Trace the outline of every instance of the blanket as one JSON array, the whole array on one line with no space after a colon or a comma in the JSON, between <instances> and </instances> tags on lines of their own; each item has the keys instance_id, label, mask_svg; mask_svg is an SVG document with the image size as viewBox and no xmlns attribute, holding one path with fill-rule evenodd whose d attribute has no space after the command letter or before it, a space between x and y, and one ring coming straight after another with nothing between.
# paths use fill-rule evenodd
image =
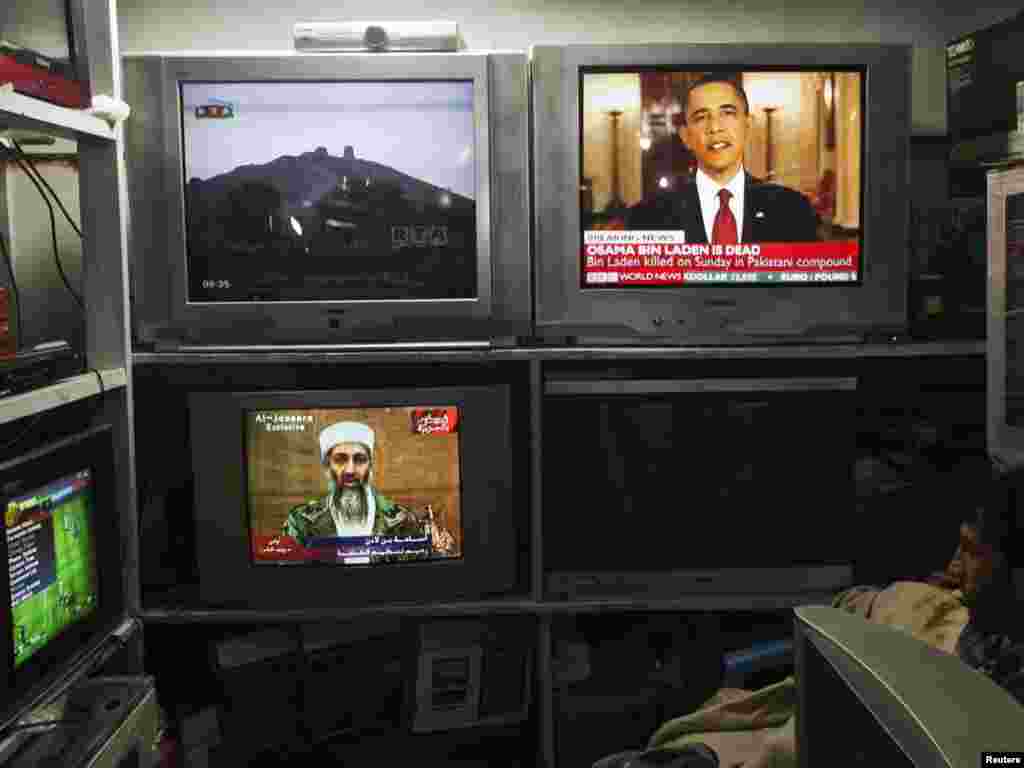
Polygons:
<instances>
[{"instance_id":1,"label":"blanket","mask_svg":"<svg viewBox=\"0 0 1024 768\"><path fill-rule=\"evenodd\" d=\"M723 689L693 713L670 720L662 725L649 740L648 749L678 750L692 743L702 743L717 751L721 768L792 768L796 766L795 718L796 690L794 677L788 677L783 681L756 691ZM832 605L859 615L869 621L898 628L945 652L956 653L958 641L968 622L968 612L958 591L920 582L897 582L887 587L856 587L838 594Z\"/></svg>"},{"instance_id":2,"label":"blanket","mask_svg":"<svg viewBox=\"0 0 1024 768\"><path fill-rule=\"evenodd\" d=\"M756 691L746 691L738 689L723 689L694 713L668 721L655 732L648 745L648 749L678 750L693 742L710 746L718 755L721 768L740 766L747 768L788 768L795 765L795 713L796 691L794 677L788 677L783 681Z\"/></svg>"}]
</instances>

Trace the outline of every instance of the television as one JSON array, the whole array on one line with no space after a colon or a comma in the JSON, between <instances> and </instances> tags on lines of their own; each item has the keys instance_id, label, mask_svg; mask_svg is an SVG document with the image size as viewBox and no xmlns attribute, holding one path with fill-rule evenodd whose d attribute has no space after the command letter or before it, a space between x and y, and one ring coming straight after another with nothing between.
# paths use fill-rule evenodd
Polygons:
<instances>
[{"instance_id":1,"label":"television","mask_svg":"<svg viewBox=\"0 0 1024 768\"><path fill-rule=\"evenodd\" d=\"M1017 468L1024 464L1024 370L1021 344L1024 339L1024 226L1024 169L1015 167L990 170L986 178L987 311L986 361L987 373L987 446L989 454L1006 468Z\"/></svg>"},{"instance_id":2,"label":"television","mask_svg":"<svg viewBox=\"0 0 1024 768\"><path fill-rule=\"evenodd\" d=\"M527 507L525 483L510 445L512 435L508 386L486 386L278 392L195 392L189 396L200 600L204 603L262 608L353 609L383 603L439 602L504 594L516 584L520 532Z\"/></svg>"},{"instance_id":3,"label":"television","mask_svg":"<svg viewBox=\"0 0 1024 768\"><path fill-rule=\"evenodd\" d=\"M70 437L0 465L0 507L3 511L3 532L0 547L7 565L4 571L7 600L3 614L4 684L0 716L4 721L18 714L70 669L82 655L97 649L124 615L119 526L115 503L112 441L110 427L101 427Z\"/></svg>"},{"instance_id":4,"label":"television","mask_svg":"<svg viewBox=\"0 0 1024 768\"><path fill-rule=\"evenodd\" d=\"M446 343L507 344L529 334L531 317L528 211L526 56L518 53L340 54L191 52L124 56L125 94L134 111L125 131L130 203L130 246L137 341L152 347Z\"/></svg>"},{"instance_id":5,"label":"television","mask_svg":"<svg viewBox=\"0 0 1024 768\"><path fill-rule=\"evenodd\" d=\"M544 592L551 600L675 600L696 610L748 610L751 606L785 608L810 602L829 601L836 592L855 583L855 568L871 550L886 568L893 565L871 537L872 525L848 526L837 536L837 521L865 517L856 507L856 458L857 378L841 376L750 377L746 376L697 377L660 359L604 371L559 372L545 382L543 455L559 458L558 471L546 471L542 479Z\"/></svg>"},{"instance_id":6,"label":"television","mask_svg":"<svg viewBox=\"0 0 1024 768\"><path fill-rule=\"evenodd\" d=\"M536 335L552 342L719 344L854 341L902 333L906 326L906 251L909 187L910 48L899 45L652 44L535 46L531 50L535 200ZM731 194L719 231L717 189L728 182Z\"/></svg>"},{"instance_id":7,"label":"television","mask_svg":"<svg viewBox=\"0 0 1024 768\"><path fill-rule=\"evenodd\" d=\"M959 657L938 651L900 629L872 623L839 609L823 606L802 606L795 609L794 628L795 675L797 686L796 742L798 766L846 766L863 765L910 766L918 768L1019 764L1023 758L1020 737L1021 705L983 673L966 665Z\"/></svg>"}]
</instances>

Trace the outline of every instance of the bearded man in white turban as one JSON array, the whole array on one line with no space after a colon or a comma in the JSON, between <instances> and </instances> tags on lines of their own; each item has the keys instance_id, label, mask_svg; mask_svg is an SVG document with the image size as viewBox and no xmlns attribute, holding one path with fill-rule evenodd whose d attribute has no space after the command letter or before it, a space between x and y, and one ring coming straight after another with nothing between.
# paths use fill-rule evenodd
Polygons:
<instances>
[{"instance_id":1,"label":"bearded man in white turban","mask_svg":"<svg viewBox=\"0 0 1024 768\"><path fill-rule=\"evenodd\" d=\"M379 493L372 483L375 434L367 425L356 422L338 422L324 429L319 436L320 459L326 475L328 493L325 497L311 500L290 510L282 530L283 534L294 538L304 545L312 538L354 537L375 535L420 537L429 529L435 551L450 553L454 547L453 536L435 523L429 505L424 516L419 517L410 509L396 503Z\"/></svg>"}]
</instances>

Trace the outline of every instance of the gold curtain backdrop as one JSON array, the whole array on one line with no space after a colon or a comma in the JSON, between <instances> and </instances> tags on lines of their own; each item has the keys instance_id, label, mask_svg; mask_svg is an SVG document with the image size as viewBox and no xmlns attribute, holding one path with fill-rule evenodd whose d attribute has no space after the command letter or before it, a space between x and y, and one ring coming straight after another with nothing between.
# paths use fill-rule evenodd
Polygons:
<instances>
[{"instance_id":1,"label":"gold curtain backdrop","mask_svg":"<svg viewBox=\"0 0 1024 768\"><path fill-rule=\"evenodd\" d=\"M246 414L246 448L248 456L248 485L251 521L254 534L272 535L280 532L289 510L294 506L327 495L327 483L319 453L319 434L326 427L343 420L364 423L375 432L372 482L379 492L396 502L422 511L428 503L433 506L436 521L452 534L459 552L462 544L459 449L459 434L417 434L412 431L412 414L414 407L354 409L315 409L300 411L265 411L259 413L310 416L313 421L303 424L303 431L267 431L264 424L256 424L256 412Z\"/></svg>"},{"instance_id":2,"label":"gold curtain backdrop","mask_svg":"<svg viewBox=\"0 0 1024 768\"><path fill-rule=\"evenodd\" d=\"M641 128L641 100L640 75L633 73L610 73L599 75L590 75L586 77L583 95L583 153L582 162L583 176L592 180L594 211L604 211L613 198L612 144L612 126L617 125L619 179L620 187L619 192L625 204L630 207L640 201L642 196L642 154L638 140ZM611 110L622 111L616 124L610 116Z\"/></svg>"},{"instance_id":3,"label":"gold curtain backdrop","mask_svg":"<svg viewBox=\"0 0 1024 768\"><path fill-rule=\"evenodd\" d=\"M752 175L799 191L811 200L827 230L831 224L852 232L860 229L861 76L858 72L743 72L741 81L747 93L752 121L744 152L744 165ZM615 170L611 163L617 155L619 193L626 206L633 206L658 188L650 179L660 180L662 190L679 181L679 154L688 152L676 138L687 83L704 73L695 72L660 72L588 74L584 77L583 100L582 174L591 183L593 213L602 214L614 197ZM659 152L659 144L675 143L674 152ZM768 146L768 113L771 117L771 147ZM610 116L612 110L621 113L616 122ZM665 164L664 168L650 168L652 162Z\"/></svg>"}]
</instances>

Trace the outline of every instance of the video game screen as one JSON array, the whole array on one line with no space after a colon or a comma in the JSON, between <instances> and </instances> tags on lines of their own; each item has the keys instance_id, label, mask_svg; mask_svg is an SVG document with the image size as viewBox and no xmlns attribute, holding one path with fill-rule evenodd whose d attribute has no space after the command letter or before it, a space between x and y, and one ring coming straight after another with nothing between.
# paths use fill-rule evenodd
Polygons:
<instances>
[{"instance_id":1,"label":"video game screen","mask_svg":"<svg viewBox=\"0 0 1024 768\"><path fill-rule=\"evenodd\" d=\"M717 285L816 285L861 284L864 103L862 71L778 69L694 71L659 68L601 68L585 68L580 75L580 131L581 289Z\"/></svg>"},{"instance_id":2,"label":"video game screen","mask_svg":"<svg viewBox=\"0 0 1024 768\"><path fill-rule=\"evenodd\" d=\"M462 554L459 407L458 406L397 407L249 410L244 415L247 477L248 516L253 563L285 565L324 563L346 566L367 566L414 561L460 558Z\"/></svg>"},{"instance_id":3,"label":"video game screen","mask_svg":"<svg viewBox=\"0 0 1024 768\"><path fill-rule=\"evenodd\" d=\"M14 649L14 667L19 667L67 627L93 614L98 606L98 580L93 522L95 495L91 471L85 469L8 500L5 513Z\"/></svg>"},{"instance_id":4,"label":"video game screen","mask_svg":"<svg viewBox=\"0 0 1024 768\"><path fill-rule=\"evenodd\" d=\"M385 300L474 299L478 291L474 86L471 80L438 81L256 82L181 82L188 289L189 302L275 302Z\"/></svg>"}]
</instances>

